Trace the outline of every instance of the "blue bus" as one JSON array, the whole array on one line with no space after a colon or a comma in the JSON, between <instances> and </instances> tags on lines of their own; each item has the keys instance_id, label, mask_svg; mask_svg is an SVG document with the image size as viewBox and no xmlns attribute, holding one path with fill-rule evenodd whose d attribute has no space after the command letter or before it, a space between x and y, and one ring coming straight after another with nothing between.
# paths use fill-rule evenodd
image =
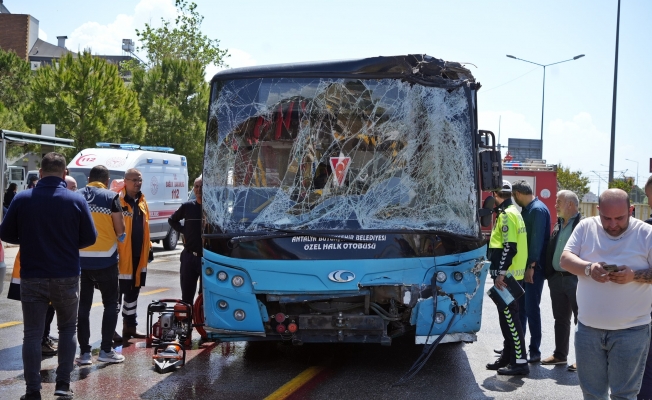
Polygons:
<instances>
[{"instance_id":1,"label":"blue bus","mask_svg":"<svg viewBox=\"0 0 652 400\"><path fill-rule=\"evenodd\" d=\"M489 207L481 205L481 190L501 186L500 156L491 132L477 130L477 91L480 86L466 67L422 54L343 61L260 66L221 71L212 78L203 171L204 249L202 270L204 326L208 338L217 341L286 341L295 344L315 342L391 344L393 338L414 334L416 343L474 341L479 330L487 269L486 242L480 230L480 222L491 218Z\"/></svg>"}]
</instances>

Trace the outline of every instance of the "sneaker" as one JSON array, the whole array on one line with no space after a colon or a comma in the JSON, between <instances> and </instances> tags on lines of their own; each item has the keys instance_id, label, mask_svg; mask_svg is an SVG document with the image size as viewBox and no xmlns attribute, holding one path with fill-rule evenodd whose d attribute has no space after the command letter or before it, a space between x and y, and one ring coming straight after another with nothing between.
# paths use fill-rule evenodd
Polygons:
<instances>
[{"instance_id":1,"label":"sneaker","mask_svg":"<svg viewBox=\"0 0 652 400\"><path fill-rule=\"evenodd\" d=\"M28 392L24 395L20 397L20 400L41 400L40 390L35 392Z\"/></svg>"},{"instance_id":2,"label":"sneaker","mask_svg":"<svg viewBox=\"0 0 652 400\"><path fill-rule=\"evenodd\" d=\"M60 396L73 397L73 392L71 388L70 390L70 383L67 383L59 381L56 383L54 395L56 396Z\"/></svg>"},{"instance_id":3,"label":"sneaker","mask_svg":"<svg viewBox=\"0 0 652 400\"><path fill-rule=\"evenodd\" d=\"M498 369L497 372L500 375L508 375L512 376L519 375L528 375L530 372L529 367L527 363L523 363L521 364L509 364L508 366Z\"/></svg>"},{"instance_id":4,"label":"sneaker","mask_svg":"<svg viewBox=\"0 0 652 400\"><path fill-rule=\"evenodd\" d=\"M572 372L576 372L577 370L577 363L573 363L573 364L568 366L568 371Z\"/></svg>"},{"instance_id":5,"label":"sneaker","mask_svg":"<svg viewBox=\"0 0 652 400\"><path fill-rule=\"evenodd\" d=\"M565 365L567 364L567 360L558 359L554 355L541 360L541 364L544 365Z\"/></svg>"},{"instance_id":6,"label":"sneaker","mask_svg":"<svg viewBox=\"0 0 652 400\"><path fill-rule=\"evenodd\" d=\"M501 356L501 357L492 363L490 363L486 365L486 369L491 370L497 370L506 366L510 364L508 359Z\"/></svg>"},{"instance_id":7,"label":"sneaker","mask_svg":"<svg viewBox=\"0 0 652 400\"><path fill-rule=\"evenodd\" d=\"M75 361L80 365L91 365L92 363L92 357L90 352L88 352L86 353L80 354L80 355Z\"/></svg>"},{"instance_id":8,"label":"sneaker","mask_svg":"<svg viewBox=\"0 0 652 400\"><path fill-rule=\"evenodd\" d=\"M540 353L538 354L530 354L530 356L527 361L529 363L539 363L541 360L541 355Z\"/></svg>"},{"instance_id":9,"label":"sneaker","mask_svg":"<svg viewBox=\"0 0 652 400\"><path fill-rule=\"evenodd\" d=\"M42 355L47 356L53 356L57 354L57 346L53 341L48 338L42 341Z\"/></svg>"},{"instance_id":10,"label":"sneaker","mask_svg":"<svg viewBox=\"0 0 652 400\"><path fill-rule=\"evenodd\" d=\"M106 352L102 350L101 349L98 357L98 361L110 363L120 363L124 361L125 360L124 356L116 352L112 349L110 352Z\"/></svg>"}]
</instances>

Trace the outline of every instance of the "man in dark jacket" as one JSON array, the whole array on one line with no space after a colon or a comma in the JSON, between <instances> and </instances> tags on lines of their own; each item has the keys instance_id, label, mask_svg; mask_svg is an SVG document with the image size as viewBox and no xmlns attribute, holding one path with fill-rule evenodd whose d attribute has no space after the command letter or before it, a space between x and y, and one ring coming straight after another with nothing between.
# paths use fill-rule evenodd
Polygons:
<instances>
[{"instance_id":1,"label":"man in dark jacket","mask_svg":"<svg viewBox=\"0 0 652 400\"><path fill-rule=\"evenodd\" d=\"M544 272L545 260L551 229L551 218L548 207L534 195L532 188L527 181L519 180L512 183L514 201L522 208L521 214L526 225L528 248L528 256L524 281L525 295L519 299L521 310L520 317L524 333L528 332L526 325L530 328L529 356L528 363L539 363L541 359L540 346L542 338L540 303L545 277Z\"/></svg>"},{"instance_id":2,"label":"man in dark jacket","mask_svg":"<svg viewBox=\"0 0 652 400\"><path fill-rule=\"evenodd\" d=\"M0 228L0 238L9 243L20 244L20 294L23 314L24 336L22 351L26 389L25 399L40 399L41 379L40 371L41 361L41 342L48 304L52 303L56 311L59 332L58 365L56 372L55 396L72 396L70 385L70 375L73 369L76 344L74 339L78 309L80 266L79 249L95 244L97 234L88 205L83 197L66 189L65 176L66 160L61 154L50 152L43 157L40 172L41 179L33 190L25 190L16 195Z\"/></svg>"},{"instance_id":3,"label":"man in dark jacket","mask_svg":"<svg viewBox=\"0 0 652 400\"><path fill-rule=\"evenodd\" d=\"M554 320L555 348L553 355L544 359L540 362L545 365L551 365L566 364L569 351L570 328L571 316L574 315L574 323L577 324L577 318L578 308L576 298L576 292L578 280L577 276L560 268L560 259L564 248L574 229L581 219L581 215L578 211L579 203L578 197L574 192L567 190L562 190L558 192L555 206L558 217L558 221L554 228L548 247L546 267L545 272L550 292ZM568 368L572 371L576 370L576 363Z\"/></svg>"},{"instance_id":4,"label":"man in dark jacket","mask_svg":"<svg viewBox=\"0 0 652 400\"><path fill-rule=\"evenodd\" d=\"M171 227L184 235L184 249L180 256L180 277L182 296L182 300L193 305L195 293L197 292L197 284L198 278L201 282L201 262L203 251L201 234L202 212L202 178L201 176L194 181L194 189L195 199L182 204L181 206L168 220ZM179 222L184 219L184 226ZM199 289L201 292L201 283Z\"/></svg>"}]
</instances>

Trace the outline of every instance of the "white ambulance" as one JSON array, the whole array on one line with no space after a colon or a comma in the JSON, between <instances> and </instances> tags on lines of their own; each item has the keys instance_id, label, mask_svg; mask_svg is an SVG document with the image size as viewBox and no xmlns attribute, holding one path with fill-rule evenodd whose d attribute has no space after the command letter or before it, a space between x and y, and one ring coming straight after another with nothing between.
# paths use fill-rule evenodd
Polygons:
<instances>
[{"instance_id":1,"label":"white ambulance","mask_svg":"<svg viewBox=\"0 0 652 400\"><path fill-rule=\"evenodd\" d=\"M77 181L79 191L86 186L90 170L97 165L104 165L109 169L110 175L109 188L113 180L122 180L127 169L136 168L142 173L143 181L141 192L145 195L150 213L150 230L151 240L155 242L162 240L165 249L172 250L176 247L179 237L177 232L168 225L168 219L188 197L188 174L186 156L171 154L172 148L140 146L135 144L96 143L97 148L89 148L78 153L68 165L69 174Z\"/></svg>"}]
</instances>

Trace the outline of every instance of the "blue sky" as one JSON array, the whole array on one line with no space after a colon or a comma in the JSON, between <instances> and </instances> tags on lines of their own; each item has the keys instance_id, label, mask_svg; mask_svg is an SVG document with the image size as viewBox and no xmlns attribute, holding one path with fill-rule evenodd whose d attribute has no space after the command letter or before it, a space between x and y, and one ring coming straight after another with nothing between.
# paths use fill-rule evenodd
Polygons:
<instances>
[{"instance_id":1,"label":"blue sky","mask_svg":"<svg viewBox=\"0 0 652 400\"><path fill-rule=\"evenodd\" d=\"M507 54L542 64L548 64L586 54L583 58L546 68L546 77L543 157L550 163L560 163L581 171L592 179L592 190L597 193L599 176L606 180L608 172L613 87L617 0L533 1L501 0L415 1L287 1L283 2L195 0L200 14L204 15L203 31L232 54L227 62L231 67L415 53L424 53L450 61L467 62L475 77L483 86L478 95L480 129L492 130L498 136L500 119L500 143L507 145L508 138L538 139L540 135L543 68L508 58ZM173 0L116 0L89 4L88 0L4 0L4 5L14 14L30 14L39 20L41 39L57 44L56 36L68 35L67 47L73 50L88 48L99 54L120 54L122 38L136 39L134 29L142 29L146 21L157 27L161 17L172 19L175 11ZM638 176L640 186L648 179L652 152L650 128L646 117L650 111L650 103L645 91L646 71L652 71L652 2L645 0L622 0L615 157L615 175ZM607 188L603 180L599 190Z\"/></svg>"}]
</instances>

